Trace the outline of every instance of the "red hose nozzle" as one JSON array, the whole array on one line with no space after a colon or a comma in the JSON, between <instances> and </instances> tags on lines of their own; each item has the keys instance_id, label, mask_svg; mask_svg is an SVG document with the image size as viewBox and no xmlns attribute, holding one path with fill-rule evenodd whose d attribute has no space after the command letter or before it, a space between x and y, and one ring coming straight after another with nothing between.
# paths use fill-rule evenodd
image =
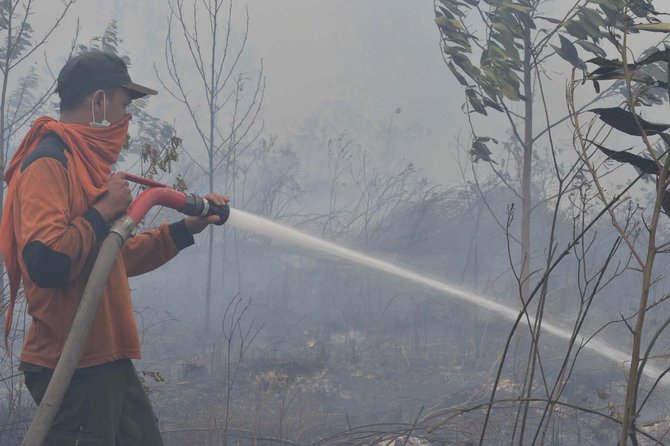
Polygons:
<instances>
[{"instance_id":1,"label":"red hose nozzle","mask_svg":"<svg viewBox=\"0 0 670 446\"><path fill-rule=\"evenodd\" d=\"M139 223L153 206L159 205L174 209L186 215L193 216L201 216L205 217L213 215L219 216L220 220L216 225L223 225L229 217L229 207L225 204L221 206L216 205L206 199L190 193L186 193L175 190L165 184L160 187L158 186L152 187L140 193L133 201L127 210L126 215L132 219L135 224ZM137 178L141 180L147 180L140 177L133 176L132 182Z\"/></svg>"},{"instance_id":2,"label":"red hose nozzle","mask_svg":"<svg viewBox=\"0 0 670 446\"><path fill-rule=\"evenodd\" d=\"M187 201L186 194L167 187L165 188L152 187L140 193L133 201L127 210L126 214L137 224L140 222L152 207L158 205L168 207L180 211L185 207Z\"/></svg>"},{"instance_id":3,"label":"red hose nozzle","mask_svg":"<svg viewBox=\"0 0 670 446\"><path fill-rule=\"evenodd\" d=\"M150 187L138 195L128 208L126 214L137 224L141 221L149 210L154 206L158 205L168 207L190 216L207 216L216 215L220 217L220 221L216 225L222 225L227 221L229 214L229 207L225 204L221 206L215 205L211 201L190 193L186 193L175 190L168 185L149 179L128 173L124 173L126 180Z\"/></svg>"},{"instance_id":4,"label":"red hose nozzle","mask_svg":"<svg viewBox=\"0 0 670 446\"><path fill-rule=\"evenodd\" d=\"M151 188L171 188L169 185L155 181L155 180L150 179L128 173L124 172L124 176L126 180L142 185L147 186Z\"/></svg>"}]
</instances>

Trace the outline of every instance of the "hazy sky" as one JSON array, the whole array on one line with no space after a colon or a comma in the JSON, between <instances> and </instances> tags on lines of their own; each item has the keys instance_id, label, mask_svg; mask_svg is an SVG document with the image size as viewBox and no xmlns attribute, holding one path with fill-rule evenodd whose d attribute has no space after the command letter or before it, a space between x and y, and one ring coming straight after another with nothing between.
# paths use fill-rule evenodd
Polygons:
<instances>
[{"instance_id":1,"label":"hazy sky","mask_svg":"<svg viewBox=\"0 0 670 446\"><path fill-rule=\"evenodd\" d=\"M465 122L460 110L463 97L441 59L432 1L380 0L255 0L248 3L250 22L248 49L244 63L244 69L255 70L263 59L267 85L263 113L268 132L283 138L299 129L305 120L317 113L330 119L333 127L358 126L370 129L369 137L375 138L375 129L387 125L394 110L401 108L402 112L393 120L398 132L411 128L423 135L416 146L403 148L408 156L438 181L450 181L457 172L449 148L452 144L453 136ZM137 80L160 89L153 72L153 63L162 64L166 24L169 10L166 0L116 1L81 0L73 8L67 21L49 47L59 54L79 17L81 28L80 41L87 42L92 35L100 34L110 19L117 19L124 42L123 47L133 60L131 75ZM152 99L157 114L171 121L180 118L181 109L166 93ZM58 2L42 0L36 3L40 9L34 18L34 27L41 33L45 23L53 18ZM235 3L239 20L246 3L239 1ZM59 68L63 61L62 56L52 63Z\"/></svg>"},{"instance_id":2,"label":"hazy sky","mask_svg":"<svg viewBox=\"0 0 670 446\"><path fill-rule=\"evenodd\" d=\"M437 183L459 182L454 143L459 130L468 128L466 118L460 110L465 95L442 61L439 45L439 33L434 25L433 0L252 0L235 2L235 30L242 31L244 7L248 7L250 20L249 39L242 69L255 73L262 58L267 87L263 109L266 133L278 135L280 142L299 130L307 119L318 115L334 132L350 129L363 144L371 147L381 139L394 111L401 108L393 123L395 133L416 135L412 143L398 151L426 171ZM49 46L55 57L49 56L57 70L63 64L66 47L77 19L81 27L80 41L86 43L91 36L100 34L112 18L118 20L124 49L134 61L130 71L134 79L161 90L152 66L163 67L163 54L169 9L167 0L79 0ZM553 79L545 84L553 120L565 115L566 63L547 65L547 74ZM154 114L176 124L179 131L188 139L187 119L182 108L167 93L151 99ZM508 125L499 115L487 118L476 117L479 131L500 139L506 139ZM39 35L52 20L59 2L39 0L33 23ZM569 147L572 132L568 129L554 135L558 143ZM560 13L561 2L550 2L547 7L552 15ZM585 98L594 95L592 89L581 88ZM542 116L537 125L545 123ZM41 64L41 56L34 63Z\"/></svg>"}]
</instances>

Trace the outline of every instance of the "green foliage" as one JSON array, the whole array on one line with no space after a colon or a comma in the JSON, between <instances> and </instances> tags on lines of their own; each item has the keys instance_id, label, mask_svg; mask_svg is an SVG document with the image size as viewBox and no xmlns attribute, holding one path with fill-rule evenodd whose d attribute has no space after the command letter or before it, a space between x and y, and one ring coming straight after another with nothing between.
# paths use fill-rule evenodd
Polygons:
<instances>
[{"instance_id":1,"label":"green foliage","mask_svg":"<svg viewBox=\"0 0 670 446\"><path fill-rule=\"evenodd\" d=\"M162 172L171 172L173 163L178 160L179 152L182 148L182 139L176 136L172 136L169 140L166 145L159 150L151 144L146 144L142 147L141 158L144 164L143 174L149 178L152 178Z\"/></svg>"},{"instance_id":2,"label":"green foliage","mask_svg":"<svg viewBox=\"0 0 670 446\"><path fill-rule=\"evenodd\" d=\"M622 132L635 136L642 136L642 130L648 135L653 135L658 134L670 128L670 125L666 124L651 123L628 111L617 107L609 108L595 108L588 111L598 114L601 120L610 126Z\"/></svg>"},{"instance_id":3,"label":"green foliage","mask_svg":"<svg viewBox=\"0 0 670 446\"><path fill-rule=\"evenodd\" d=\"M12 62L24 55L32 46L32 38L33 30L30 24L27 20L28 10L19 11L14 1L10 0L0 0L0 33L6 33L7 38L2 40L0 47L0 60Z\"/></svg>"},{"instance_id":4,"label":"green foliage","mask_svg":"<svg viewBox=\"0 0 670 446\"><path fill-rule=\"evenodd\" d=\"M542 56L537 52L544 48L541 43L534 47L524 40L524 30L540 35L556 36L557 44L550 44L557 54L575 66L583 65L575 43L588 52L603 58L606 53L598 43L603 39L616 40L615 31L628 26L632 29L647 29L667 32L670 25L656 21L646 24L634 24L634 20L641 18L650 19L654 11L651 0L594 0L577 8L566 20L542 16L538 11L538 2L527 0L501 0L475 1L439 0L436 4L436 23L442 35L442 49L447 57L449 69L463 86L478 86L487 97L495 103L501 100L521 100L519 73L523 70L520 51L536 51L535 58ZM469 23L472 18L483 20L486 30L480 37L472 33L473 25ZM554 26L536 27L537 20Z\"/></svg>"},{"instance_id":5,"label":"green foliage","mask_svg":"<svg viewBox=\"0 0 670 446\"><path fill-rule=\"evenodd\" d=\"M651 174L658 175L659 171L659 166L654 160L633 154L627 150L617 151L609 149L593 141L587 141L594 145L610 159L623 163L631 164L632 165L641 172Z\"/></svg>"},{"instance_id":6,"label":"green foliage","mask_svg":"<svg viewBox=\"0 0 670 446\"><path fill-rule=\"evenodd\" d=\"M582 65L583 63L579 57L577 49L575 45L562 35L559 35L560 43L561 43L560 47L554 46L556 45L551 45L559 56L569 62L574 66L578 67Z\"/></svg>"},{"instance_id":7,"label":"green foliage","mask_svg":"<svg viewBox=\"0 0 670 446\"><path fill-rule=\"evenodd\" d=\"M38 93L40 79L34 68L31 68L30 71L19 79L19 86L9 94L7 101L7 110L6 125L13 123L17 123L27 116L32 114L32 112L39 103Z\"/></svg>"},{"instance_id":8,"label":"green foliage","mask_svg":"<svg viewBox=\"0 0 670 446\"><path fill-rule=\"evenodd\" d=\"M129 67L131 63L129 56L122 53L120 47L123 41L119 36L118 24L116 20L112 18L101 35L92 37L89 45L79 44L77 54L90 51L103 51L117 55L122 58Z\"/></svg>"},{"instance_id":9,"label":"green foliage","mask_svg":"<svg viewBox=\"0 0 670 446\"><path fill-rule=\"evenodd\" d=\"M583 40L578 40L574 42L581 46L585 50L595 55L596 56L605 58L607 56L605 51L599 46L591 42Z\"/></svg>"},{"instance_id":10,"label":"green foliage","mask_svg":"<svg viewBox=\"0 0 670 446\"><path fill-rule=\"evenodd\" d=\"M657 32L670 32L670 24L661 22L651 0L594 0L575 5L564 17L549 17L542 15L539 9L541 2L525 0L436 0L435 21L441 34L442 48L449 71L465 89L467 110L487 116L487 109L505 111L506 102L525 101L523 79L524 70L533 74L534 66L554 54L569 62L574 67L585 71L590 63L598 66L590 73L586 73L585 79L593 81L596 91L600 93L600 82L607 80L620 80L624 78L624 67L619 60L608 60L602 44L608 42L620 49L622 32L652 31ZM648 52L640 61L627 67L638 84L636 99L640 104L647 105L663 102L667 96L667 64L658 62L670 62L670 50ZM530 66L524 64L524 54L532 54ZM592 56L585 63L580 56L580 51ZM621 88L621 82L614 87Z\"/></svg>"},{"instance_id":11,"label":"green foliage","mask_svg":"<svg viewBox=\"0 0 670 446\"><path fill-rule=\"evenodd\" d=\"M609 37L622 61L598 57L589 61L599 67L585 78L595 81L615 79L615 86L622 95L625 108L597 108L592 110L610 127L626 134L642 137L645 152L652 155L652 159L625 151L611 150L598 143L586 139L579 124L575 126L582 150L583 158L589 163L587 149L593 144L610 159L633 165L640 174L658 174L651 221L643 218L648 238L646 242L648 251L646 260L639 260L642 275L640 299L634 326L632 348L626 381L626 391L621 410L620 444L639 444L637 427L647 425L642 416L649 394L641 401L641 371L652 349L653 341L646 346L643 342L644 335L651 330L660 335L667 326L663 326L657 330L644 321L645 315L649 308L650 291L654 283L652 268L657 254L664 252L659 246L658 207L670 216L670 196L667 192L667 151L658 151L646 137L653 135L659 135L668 148L670 137L665 131L670 128L670 124L656 124L642 119L638 109L666 101L670 58L670 48L654 48L645 52L637 62L627 63L635 58L628 42L628 33L651 32L670 32L670 26L662 22L659 16L668 14L654 10L651 0L629 0L623 8L608 12L607 18L611 20ZM626 217L625 230L616 221L616 217L612 214L615 225L623 238L632 237L634 241L631 250L636 256L637 234L632 236L629 228L638 225L631 218L632 213ZM599 176L594 167L589 165L595 181ZM667 9L668 1L657 1ZM600 198L605 201L605 195L599 190ZM602 133L608 135L610 130L606 128ZM644 357L639 353L646 350Z\"/></svg>"},{"instance_id":12,"label":"green foliage","mask_svg":"<svg viewBox=\"0 0 670 446\"><path fill-rule=\"evenodd\" d=\"M128 111L133 114L132 124L136 130L128 142L127 151L138 155L145 160L150 160L146 174L153 176L158 174L157 168L163 172L171 172L171 164L177 160L176 147L181 147L181 140L176 137L176 132L173 126L161 119L150 114L147 110L148 101L145 97L131 101ZM122 40L119 35L117 20L111 20L102 35L93 37L88 46L79 44L78 53L90 51L103 51L115 54L122 58L128 66L132 65L130 57L121 50ZM180 142L175 145L175 141Z\"/></svg>"},{"instance_id":13,"label":"green foliage","mask_svg":"<svg viewBox=\"0 0 670 446\"><path fill-rule=\"evenodd\" d=\"M43 112L45 102L46 94L40 87L40 78L33 67L28 73L18 79L18 86L8 94L6 101L5 108L6 112L4 125L5 131L5 137L4 146L9 148L10 142L20 128L24 125L30 122L33 116Z\"/></svg>"},{"instance_id":14,"label":"green foliage","mask_svg":"<svg viewBox=\"0 0 670 446\"><path fill-rule=\"evenodd\" d=\"M474 163L481 160L495 164L497 164L494 160L490 158L491 152L486 143L490 141L498 145L498 140L488 137L479 137L474 139L470 153L473 158Z\"/></svg>"},{"instance_id":15,"label":"green foliage","mask_svg":"<svg viewBox=\"0 0 670 446\"><path fill-rule=\"evenodd\" d=\"M641 59L637 62L629 64L625 67L620 59L609 59L598 57L585 61L598 67L586 75L584 79L593 81L596 92L600 92L599 81L608 80L624 80L627 72L631 80L637 83L636 90L633 98L636 105L647 105L660 104L668 100L668 63L670 63L670 48L661 49L651 48L641 54ZM613 93L625 95L626 86L622 81L612 87Z\"/></svg>"},{"instance_id":16,"label":"green foliage","mask_svg":"<svg viewBox=\"0 0 670 446\"><path fill-rule=\"evenodd\" d=\"M600 107L588 110L597 114L602 121L617 131L636 136L648 136L659 135L666 143L670 140L670 136L665 133L670 128L670 124L648 122L633 108L662 104L668 101L668 92L670 69L670 48L667 44L662 48L653 47L642 53L636 62L625 64L617 58L607 58L606 54L587 60L585 64L597 67L585 76L585 80L593 81L597 92L601 91L598 81L615 81L610 91L629 99L624 102L626 108L614 107L604 108ZM624 2L607 2L603 0L596 1L610 20L609 25L622 32L618 33L610 32L608 37L620 54L629 49L623 48L622 33L653 32L670 32L670 25L661 21L658 17L666 14L655 10L651 1L638 0L625 3L627 7L614 12L611 3L621 6ZM664 158L666 151L656 151L654 147L650 147L655 156L654 160L646 158L624 151L611 150L593 141L588 141L605 154L608 158L635 166L641 172L658 174L660 169L658 161ZM663 208L668 212L668 201L664 200ZM630 87L625 81L627 77L630 82Z\"/></svg>"},{"instance_id":17,"label":"green foliage","mask_svg":"<svg viewBox=\"0 0 670 446\"><path fill-rule=\"evenodd\" d=\"M607 24L608 20L603 10L598 10L585 6L578 9L575 17L567 21L564 25L563 31L572 37L582 40L586 40L591 39L594 43L598 43L602 37L608 36L606 32L602 28Z\"/></svg>"},{"instance_id":18,"label":"green foliage","mask_svg":"<svg viewBox=\"0 0 670 446\"><path fill-rule=\"evenodd\" d=\"M522 99L520 91L521 82L518 74L522 69L519 48L523 48L523 36L520 31L526 27L535 27L532 17L533 7L529 1L493 1L483 2L488 6L486 12L478 1L463 2L450 0L440 0L436 10L436 23L442 35L443 50L449 60L447 65L462 85L476 87L466 90L467 97L474 110L484 114L488 102L493 109L500 109L500 101L504 98L515 101ZM466 20L469 14L475 11L488 19L487 35L478 37L470 32ZM475 48L479 54L474 53Z\"/></svg>"},{"instance_id":19,"label":"green foliage","mask_svg":"<svg viewBox=\"0 0 670 446\"><path fill-rule=\"evenodd\" d=\"M641 54L638 61L625 65L620 59L608 59L606 55L600 54L586 61L586 65L593 65L597 67L585 76L585 80L593 81L596 92L600 92L599 81L617 81L611 88L612 92L627 97L631 94L631 103L637 106L649 106L663 103L668 100L668 65L670 61L670 47L651 48ZM627 2L623 0L598 0L592 3L598 4L608 27L608 38L618 51L622 51L622 32L637 32L641 31L664 32L670 31L670 26L660 20L657 16L666 15L655 10L651 0L636 0ZM637 136L658 134L668 129L670 125L647 122L631 110L614 107L592 109L591 111L598 114L601 120L618 131ZM628 87L624 81L627 77L631 80L632 91L628 92ZM636 23L643 19L645 23Z\"/></svg>"}]
</instances>

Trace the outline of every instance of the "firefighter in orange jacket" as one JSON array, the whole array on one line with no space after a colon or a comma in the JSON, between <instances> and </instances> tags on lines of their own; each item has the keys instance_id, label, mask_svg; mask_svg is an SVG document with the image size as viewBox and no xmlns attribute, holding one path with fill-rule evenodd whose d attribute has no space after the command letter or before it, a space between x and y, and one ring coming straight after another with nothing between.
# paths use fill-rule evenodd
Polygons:
<instances>
[{"instance_id":1,"label":"firefighter in orange jacket","mask_svg":"<svg viewBox=\"0 0 670 446\"><path fill-rule=\"evenodd\" d=\"M8 190L0 230L0 246L10 280L11 296L6 327L6 337L10 330L12 311L21 280L32 322L25 338L20 358L26 384L35 401L39 404L59 358L100 244L114 220L125 212L132 199L128 183L121 174L109 175L125 142L131 115L125 110L131 101L157 92L132 82L122 58L108 53L95 51L81 54L69 60L59 73L57 86L61 115L59 121L46 117L37 119L17 150L5 174ZM45 444L54 446L79 444L152 446L163 445L151 405L143 390L131 360L140 358L140 343L130 295L128 277L151 271L171 259L182 249L193 244L193 236L218 219L213 217L192 217L139 234L126 242L117 258L104 290L102 300L71 383ZM207 198L220 205L228 202L228 197L211 193Z\"/></svg>"}]
</instances>

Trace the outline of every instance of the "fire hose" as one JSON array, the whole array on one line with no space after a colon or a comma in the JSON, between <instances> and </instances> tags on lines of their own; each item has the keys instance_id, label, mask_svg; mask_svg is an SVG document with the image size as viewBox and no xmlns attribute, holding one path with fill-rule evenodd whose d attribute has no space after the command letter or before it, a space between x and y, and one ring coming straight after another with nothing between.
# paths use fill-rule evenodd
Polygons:
<instances>
[{"instance_id":1,"label":"fire hose","mask_svg":"<svg viewBox=\"0 0 670 446\"><path fill-rule=\"evenodd\" d=\"M135 198L124 215L116 221L103 241L91 272L62 352L46 391L40 403L36 414L23 441L21 446L42 446L59 409L79 359L101 299L103 289L122 245L133 235L140 222L152 207L158 205L174 209L188 216L208 216L217 215L221 218L217 225L223 225L230 215L230 208L226 205L219 206L205 199L191 193L180 192L164 184L145 178L125 173L126 180L150 187Z\"/></svg>"}]
</instances>

